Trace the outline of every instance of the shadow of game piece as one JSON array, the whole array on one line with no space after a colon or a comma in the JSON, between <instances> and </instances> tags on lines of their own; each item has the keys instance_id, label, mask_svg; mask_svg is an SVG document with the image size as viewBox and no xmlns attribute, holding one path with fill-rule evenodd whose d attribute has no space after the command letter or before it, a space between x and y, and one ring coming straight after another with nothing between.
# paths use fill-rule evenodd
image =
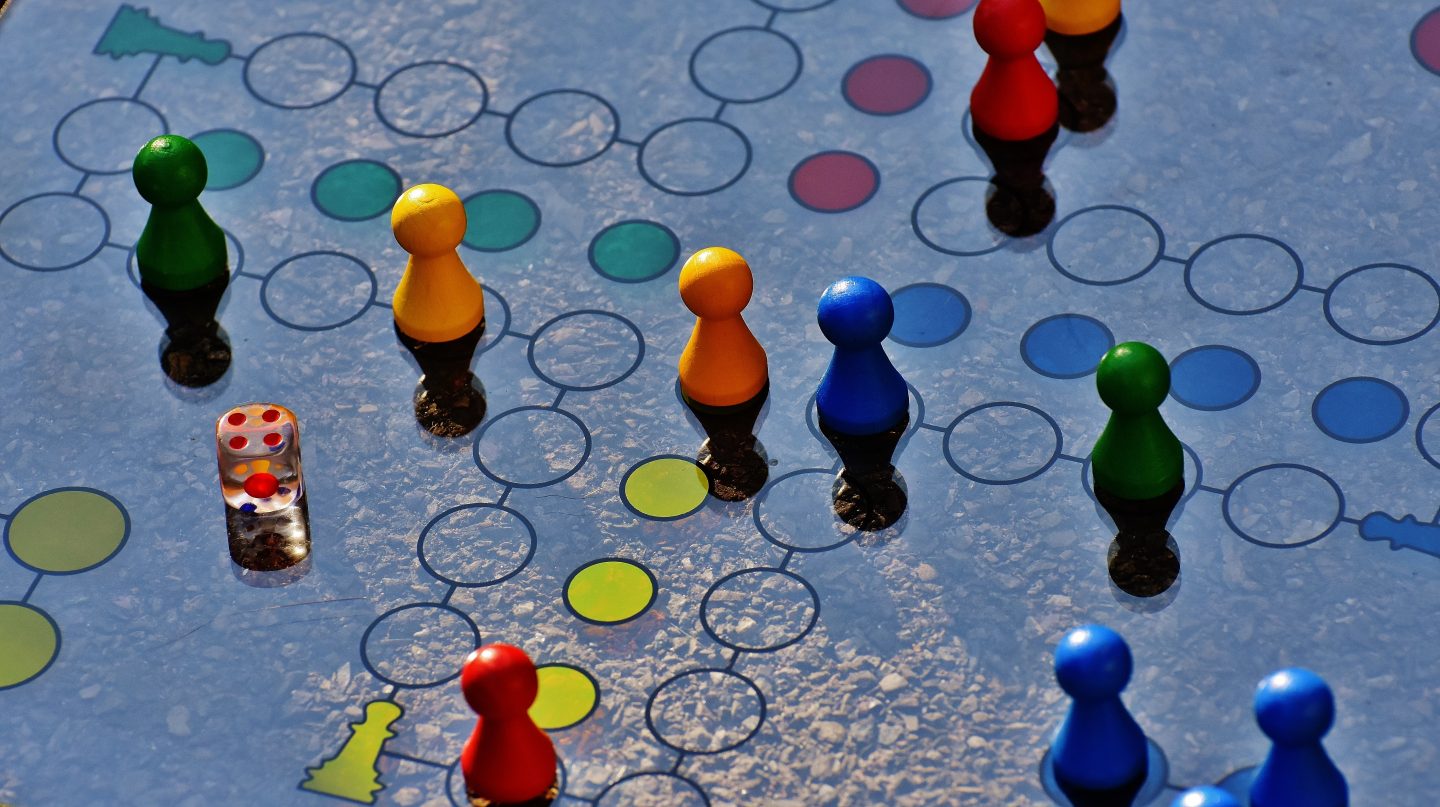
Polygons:
<instances>
[{"instance_id":1,"label":"shadow of game piece","mask_svg":"<svg viewBox=\"0 0 1440 807\"><path fill-rule=\"evenodd\" d=\"M294 569L303 564L305 571L298 576L308 572L311 544L306 496L302 493L292 506L266 513L247 512L231 507L226 507L226 524L230 557L236 566L252 572L277 572Z\"/></svg>"},{"instance_id":2,"label":"shadow of game piece","mask_svg":"<svg viewBox=\"0 0 1440 807\"><path fill-rule=\"evenodd\" d=\"M1092 486L1096 500L1113 522L1119 535L1136 534L1145 535L1164 532L1168 529L1169 521L1184 493L1185 484L1183 478L1164 494L1150 499L1136 500L1122 498L1111 493L1096 483L1092 475Z\"/></svg>"},{"instance_id":3,"label":"shadow of game piece","mask_svg":"<svg viewBox=\"0 0 1440 807\"><path fill-rule=\"evenodd\" d=\"M1121 591L1131 596L1144 599L1157 597L1168 592L1179 578L1181 566L1178 546L1167 531L1148 533L1119 533L1110 544L1107 560L1107 566L1112 583Z\"/></svg>"},{"instance_id":4,"label":"shadow of game piece","mask_svg":"<svg viewBox=\"0 0 1440 807\"><path fill-rule=\"evenodd\" d=\"M1080 133L1093 132L1105 126L1112 118L1118 107L1117 91L1113 80L1106 68L1106 60L1123 24L1123 16L1118 16L1110 24L1092 33L1073 35L1046 30L1045 42L1058 66L1056 77L1059 95L1059 123L1066 129Z\"/></svg>"},{"instance_id":5,"label":"shadow of game piece","mask_svg":"<svg viewBox=\"0 0 1440 807\"><path fill-rule=\"evenodd\" d=\"M430 433L444 437L458 437L471 431L481 423L487 410L486 398L469 367L486 325L483 319L476 327L461 337L443 342L425 342L409 336L396 326L395 330L398 340L416 360L422 374L413 402L416 419Z\"/></svg>"},{"instance_id":6,"label":"shadow of game piece","mask_svg":"<svg viewBox=\"0 0 1440 807\"><path fill-rule=\"evenodd\" d=\"M870 531L882 530L895 524L905 513L909 499L901 480L892 463L892 458L910 421L907 411L902 421L886 431L868 435L849 435L838 432L821 422L820 430L835 449L843 465L833 499L835 511L841 520L859 530Z\"/></svg>"},{"instance_id":7,"label":"shadow of game piece","mask_svg":"<svg viewBox=\"0 0 1440 807\"><path fill-rule=\"evenodd\" d=\"M769 466L754 434L756 424L768 398L768 381L762 391L748 402L732 407L710 407L682 396L684 401L706 434L706 439L699 450L697 461L709 480L711 495L723 501L740 502L755 496L768 480Z\"/></svg>"},{"instance_id":8,"label":"shadow of game piece","mask_svg":"<svg viewBox=\"0 0 1440 807\"><path fill-rule=\"evenodd\" d=\"M1132 782L1120 787L1106 790L1092 790L1069 784L1057 779L1057 785L1073 807L1133 807L1137 796L1148 778L1143 774Z\"/></svg>"},{"instance_id":9,"label":"shadow of game piece","mask_svg":"<svg viewBox=\"0 0 1440 807\"><path fill-rule=\"evenodd\" d=\"M229 275L223 274L199 287L180 291L164 289L141 280L142 290L166 321L165 337L161 344L160 362L165 375L177 384L187 387L204 387L220 379L230 367L232 355L230 345L219 329L216 314L229 282Z\"/></svg>"},{"instance_id":10,"label":"shadow of game piece","mask_svg":"<svg viewBox=\"0 0 1440 807\"><path fill-rule=\"evenodd\" d=\"M993 172L986 200L987 218L995 228L1006 235L1018 238L1030 236L1043 232L1055 218L1056 200L1044 173L1044 163L1058 135L1058 124L1036 137L1024 140L1010 141L993 137L972 124L973 137L992 164Z\"/></svg>"}]
</instances>

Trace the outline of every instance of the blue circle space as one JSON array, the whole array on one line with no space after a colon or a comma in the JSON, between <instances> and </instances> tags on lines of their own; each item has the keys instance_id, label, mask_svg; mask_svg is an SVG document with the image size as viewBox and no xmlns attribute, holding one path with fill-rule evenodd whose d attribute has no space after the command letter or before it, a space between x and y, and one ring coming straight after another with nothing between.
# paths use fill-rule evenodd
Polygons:
<instances>
[{"instance_id":1,"label":"blue circle space","mask_svg":"<svg viewBox=\"0 0 1440 807\"><path fill-rule=\"evenodd\" d=\"M971 321L971 308L967 300L955 289L936 283L917 283L899 289L891 296L895 312L895 320L889 335L890 339L903 345L915 347L932 347L951 341L965 331Z\"/></svg>"},{"instance_id":2,"label":"blue circle space","mask_svg":"<svg viewBox=\"0 0 1440 807\"><path fill-rule=\"evenodd\" d=\"M1104 354L1116 344L1109 328L1094 318L1077 314L1060 314L1040 321L1027 330L1021 341L1021 356L1029 367L1038 373L1052 378L1065 379L1077 378L1093 373Z\"/></svg>"},{"instance_id":3,"label":"blue circle space","mask_svg":"<svg viewBox=\"0 0 1440 807\"><path fill-rule=\"evenodd\" d=\"M1329 385L1318 394L1312 406L1312 417L1319 428L1328 436L1344 442L1363 443L1375 442L1389 437L1400 429L1408 419L1409 405L1403 393L1391 383L1373 377L1355 377L1340 380Z\"/></svg>"},{"instance_id":4,"label":"blue circle space","mask_svg":"<svg viewBox=\"0 0 1440 807\"><path fill-rule=\"evenodd\" d=\"M1218 411L1233 408L1247 401L1258 389L1261 375L1258 365L1252 357L1238 349L1222 345L1206 345L1189 350L1176 357L1171 366L1171 396L1180 403L1190 408L1205 411Z\"/></svg>"}]
</instances>

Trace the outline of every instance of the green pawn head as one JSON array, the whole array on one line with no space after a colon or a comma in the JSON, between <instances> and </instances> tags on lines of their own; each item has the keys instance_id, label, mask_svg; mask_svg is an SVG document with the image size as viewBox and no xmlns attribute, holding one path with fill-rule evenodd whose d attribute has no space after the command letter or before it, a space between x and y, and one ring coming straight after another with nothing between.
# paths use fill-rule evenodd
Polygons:
<instances>
[{"instance_id":1,"label":"green pawn head","mask_svg":"<svg viewBox=\"0 0 1440 807\"><path fill-rule=\"evenodd\" d=\"M1170 390L1170 369L1162 354L1152 346L1141 342L1124 342L1110 349L1100 361L1096 376L1096 384L1100 397L1107 407L1119 414L1135 415L1157 410Z\"/></svg>"},{"instance_id":2,"label":"green pawn head","mask_svg":"<svg viewBox=\"0 0 1440 807\"><path fill-rule=\"evenodd\" d=\"M208 176L208 170L203 152L190 140L175 134L165 134L151 139L137 154L133 163L132 173L135 186L143 198L153 206L176 207L196 200L205 186Z\"/></svg>"}]
</instances>

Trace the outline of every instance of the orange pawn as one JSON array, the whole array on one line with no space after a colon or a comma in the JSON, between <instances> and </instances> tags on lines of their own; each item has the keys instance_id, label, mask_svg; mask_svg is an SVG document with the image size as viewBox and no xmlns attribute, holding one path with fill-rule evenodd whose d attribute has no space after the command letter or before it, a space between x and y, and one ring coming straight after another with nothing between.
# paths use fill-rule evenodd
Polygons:
<instances>
[{"instance_id":1,"label":"orange pawn","mask_svg":"<svg viewBox=\"0 0 1440 807\"><path fill-rule=\"evenodd\" d=\"M709 247L696 252L685 264L679 276L679 288L682 301L697 318L692 334L679 359L679 381L682 393L692 403L714 408L735 407L749 402L765 390L768 382L768 365L766 353L743 320L742 312L752 296L753 280L749 266L739 254L721 247Z\"/></svg>"},{"instance_id":2,"label":"orange pawn","mask_svg":"<svg viewBox=\"0 0 1440 807\"><path fill-rule=\"evenodd\" d=\"M1041 136L1057 124L1058 116L1058 95L1056 87L1039 63L1034 53L1044 40L1047 25L1045 11L1038 0L981 0L974 13L973 23L976 40L990 57L971 95L971 116L975 127L994 138L1004 141L1023 141Z\"/></svg>"},{"instance_id":3,"label":"orange pawn","mask_svg":"<svg viewBox=\"0 0 1440 807\"><path fill-rule=\"evenodd\" d=\"M556 756L551 739L529 718L528 711L538 694L538 677L533 663L523 651L511 645L496 643L478 648L467 657L463 665L460 681L465 700L479 716L475 730L463 746L460 761L471 805L523 804L539 800L544 803L558 796Z\"/></svg>"}]
</instances>

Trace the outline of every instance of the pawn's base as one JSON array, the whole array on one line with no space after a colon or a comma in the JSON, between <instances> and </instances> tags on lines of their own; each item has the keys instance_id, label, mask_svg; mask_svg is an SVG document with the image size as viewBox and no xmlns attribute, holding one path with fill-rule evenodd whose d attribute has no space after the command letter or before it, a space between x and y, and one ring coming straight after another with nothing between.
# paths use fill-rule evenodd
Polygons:
<instances>
[{"instance_id":1,"label":"pawn's base","mask_svg":"<svg viewBox=\"0 0 1440 807\"><path fill-rule=\"evenodd\" d=\"M891 466L882 471L858 475L843 471L837 479L838 484L833 495L833 504L836 515L845 523L859 530L869 532L884 530L894 525L903 517L908 505L908 496L901 479Z\"/></svg>"},{"instance_id":2,"label":"pawn's base","mask_svg":"<svg viewBox=\"0 0 1440 807\"><path fill-rule=\"evenodd\" d=\"M467 801L470 807L549 807L560 795L558 779L549 786L546 792L534 798L520 802L496 802L467 790L466 795Z\"/></svg>"},{"instance_id":3,"label":"pawn's base","mask_svg":"<svg viewBox=\"0 0 1440 807\"><path fill-rule=\"evenodd\" d=\"M456 388L447 389L442 392L426 388L424 377L414 396L413 407L417 422L429 432L441 437L459 437L473 431L483 420L487 410L487 401L473 374L467 373L463 384Z\"/></svg>"},{"instance_id":4,"label":"pawn's base","mask_svg":"<svg viewBox=\"0 0 1440 807\"><path fill-rule=\"evenodd\" d=\"M170 380L182 386L196 388L207 386L221 379L229 369L232 359L231 347L219 333L211 333L194 338L179 337L165 340L161 347L160 364L163 372Z\"/></svg>"},{"instance_id":5,"label":"pawn's base","mask_svg":"<svg viewBox=\"0 0 1440 807\"><path fill-rule=\"evenodd\" d=\"M1059 88L1059 121L1062 127L1072 132L1087 133L1102 129L1113 117L1118 108L1118 100L1115 84L1103 66L1096 69L1061 70L1057 76Z\"/></svg>"},{"instance_id":6,"label":"pawn's base","mask_svg":"<svg viewBox=\"0 0 1440 807\"><path fill-rule=\"evenodd\" d=\"M738 502L750 499L762 489L768 479L769 465L757 442L752 437L740 445L720 446L721 436L715 436L703 443L697 456L697 463L705 473L710 484L710 494L721 501Z\"/></svg>"},{"instance_id":7,"label":"pawn's base","mask_svg":"<svg viewBox=\"0 0 1440 807\"><path fill-rule=\"evenodd\" d=\"M1056 198L1046 182L1031 186L1004 185L993 179L986 197L986 215L990 223L1003 234L1015 238L1022 238L1036 235L1044 231L1054 219L1056 214Z\"/></svg>"},{"instance_id":8,"label":"pawn's base","mask_svg":"<svg viewBox=\"0 0 1440 807\"><path fill-rule=\"evenodd\" d=\"M1144 534L1122 533L1112 541L1107 560L1109 575L1116 587L1125 593L1138 598L1152 598L1168 592L1180 576L1181 566L1178 549L1169 533L1162 531Z\"/></svg>"}]
</instances>

